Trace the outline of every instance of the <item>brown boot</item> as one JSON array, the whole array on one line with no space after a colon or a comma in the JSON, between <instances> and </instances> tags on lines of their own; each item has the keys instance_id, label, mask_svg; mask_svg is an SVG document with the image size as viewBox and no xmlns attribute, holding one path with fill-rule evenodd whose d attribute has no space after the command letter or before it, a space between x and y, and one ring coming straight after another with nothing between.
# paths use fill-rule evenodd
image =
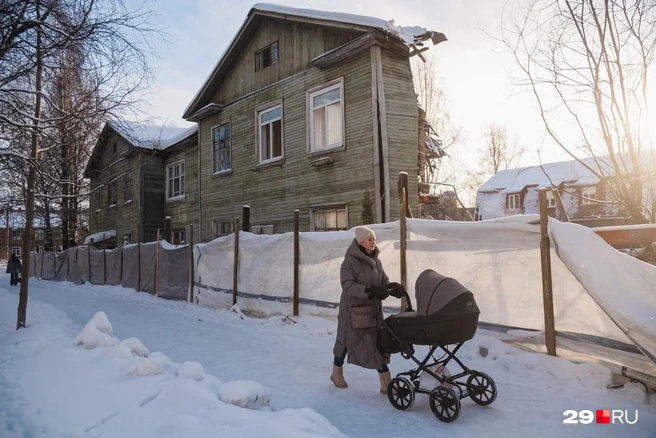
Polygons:
<instances>
[{"instance_id":1,"label":"brown boot","mask_svg":"<svg viewBox=\"0 0 656 438\"><path fill-rule=\"evenodd\" d=\"M390 382L391 378L390 372L389 371L387 372L379 373L379 378L381 386L380 391L381 394L387 394L388 386Z\"/></svg>"},{"instance_id":2,"label":"brown boot","mask_svg":"<svg viewBox=\"0 0 656 438\"><path fill-rule=\"evenodd\" d=\"M336 387L341 388L346 388L348 387L347 383L344 378L343 373L343 367L340 367L333 365L333 370L332 374L330 378Z\"/></svg>"}]
</instances>

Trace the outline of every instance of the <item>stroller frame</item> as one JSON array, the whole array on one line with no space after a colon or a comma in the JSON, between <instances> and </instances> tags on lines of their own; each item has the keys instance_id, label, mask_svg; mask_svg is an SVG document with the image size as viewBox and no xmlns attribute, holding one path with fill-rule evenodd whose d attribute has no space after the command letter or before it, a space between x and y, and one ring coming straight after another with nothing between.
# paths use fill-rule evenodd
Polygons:
<instances>
[{"instance_id":1,"label":"stroller frame","mask_svg":"<svg viewBox=\"0 0 656 438\"><path fill-rule=\"evenodd\" d=\"M476 403L483 406L491 404L496 398L497 394L496 384L491 377L484 373L468 368L456 355L459 349L464 345L465 341L446 345L431 345L426 357L421 361L415 357L415 350L413 344L400 338L388 324L383 317L382 310L382 304L373 304L381 327L393 336L399 344L401 356L405 359L410 359L417 364L417 368L397 374L390 382L387 389L388 400L397 410L409 410L414 404L416 392L429 395L429 404L434 415L440 420L448 423L456 420L459 416L461 409L460 400L469 397ZM437 366L446 366L452 359L464 370L457 374L446 377L435 373L430 367ZM425 372L440 382L440 386L430 390L421 388L419 378ZM439 359L429 363L438 348L446 354ZM406 291L407 311L412 311L411 301ZM467 376L466 382L457 381ZM450 349L449 345L456 346Z\"/></svg>"}]
</instances>

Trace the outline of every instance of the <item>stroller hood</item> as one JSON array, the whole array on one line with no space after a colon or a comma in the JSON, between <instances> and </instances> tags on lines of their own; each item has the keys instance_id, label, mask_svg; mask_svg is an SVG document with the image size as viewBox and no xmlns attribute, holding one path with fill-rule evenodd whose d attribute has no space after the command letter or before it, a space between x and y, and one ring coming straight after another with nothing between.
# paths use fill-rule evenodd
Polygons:
<instances>
[{"instance_id":1,"label":"stroller hood","mask_svg":"<svg viewBox=\"0 0 656 438\"><path fill-rule=\"evenodd\" d=\"M431 269L427 269L420 274L415 283L415 293L417 305L417 316L423 316L430 315L438 311L459 295L469 292L471 292L455 279L441 275Z\"/></svg>"}]
</instances>

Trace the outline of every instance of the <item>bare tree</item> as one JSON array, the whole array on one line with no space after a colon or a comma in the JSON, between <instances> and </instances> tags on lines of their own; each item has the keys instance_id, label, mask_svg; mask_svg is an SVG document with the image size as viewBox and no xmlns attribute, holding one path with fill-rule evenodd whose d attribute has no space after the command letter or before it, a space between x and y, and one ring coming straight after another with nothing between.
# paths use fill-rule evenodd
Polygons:
<instances>
[{"instance_id":1,"label":"bare tree","mask_svg":"<svg viewBox=\"0 0 656 438\"><path fill-rule=\"evenodd\" d=\"M8 0L0 3L0 156L12 162L5 170L14 170L26 180L24 199L26 215L25 239L23 245L23 280L21 284L17 328L25 327L29 268L35 199L39 200L47 219L66 202L58 202L55 198L72 200L77 203L83 195L79 190L72 193L62 187L78 186L79 169L85 165L91 143L89 138L75 136L75 132L98 133L101 119L114 117L134 106L150 77L149 57L152 53L151 38L160 35L149 24L152 12L128 11L121 0ZM42 165L39 161L39 154L52 154L47 158L59 157L60 166L54 165L50 159ZM73 79L66 88L60 81L68 74ZM61 167L76 162L75 171ZM30 139L30 147L26 148L26 136ZM66 96L59 92L67 88ZM47 192L35 193L37 189Z\"/></svg>"},{"instance_id":2,"label":"bare tree","mask_svg":"<svg viewBox=\"0 0 656 438\"><path fill-rule=\"evenodd\" d=\"M606 181L611 199L630 220L637 223L655 219L653 184L654 176L653 157L644 151L655 139L649 139L649 129L654 119L649 117L649 91L656 44L656 2L640 0L566 0L562 1L534 1L518 12L505 17L498 40L510 51L523 74L517 82L532 93L548 135L565 151L601 180ZM577 156L581 150L591 159L583 160ZM645 162L652 164L651 170L644 166Z\"/></svg>"},{"instance_id":3,"label":"bare tree","mask_svg":"<svg viewBox=\"0 0 656 438\"><path fill-rule=\"evenodd\" d=\"M439 82L437 74L437 63L429 58L425 61L415 57L412 64L414 88L417 94L419 106L423 111L423 125L421 129L434 140L435 146L440 152L432 153L428 151L424 152L425 157L420 164L420 174L426 173L426 182L432 184L453 182L456 171L443 165L442 158L448 156L448 152L451 147L459 143L462 139L462 127L455 125L451 119L443 86Z\"/></svg>"}]
</instances>

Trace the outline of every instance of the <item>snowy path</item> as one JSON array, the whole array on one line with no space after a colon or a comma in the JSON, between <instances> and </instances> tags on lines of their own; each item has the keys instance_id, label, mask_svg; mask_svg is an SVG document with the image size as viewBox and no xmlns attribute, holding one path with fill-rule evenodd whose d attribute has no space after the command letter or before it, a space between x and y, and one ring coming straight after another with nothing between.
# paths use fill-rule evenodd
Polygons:
<instances>
[{"instance_id":1,"label":"snowy path","mask_svg":"<svg viewBox=\"0 0 656 438\"><path fill-rule=\"evenodd\" d=\"M104 310L114 327L114 334L120 339L137 336L151 351L164 351L174 362L195 361L202 363L206 372L226 382L234 380L254 380L270 388L272 396L271 405L274 409L309 407L325 417L342 432L353 437L431 437L447 434L454 437L477 436L493 437L616 436L654 437L656 428L656 399L646 406L640 389L634 385L618 390L606 390L608 375L602 367L588 365L574 365L564 360L516 350L480 333L470 342L459 356L468 366L490 374L497 383L499 395L494 404L486 408L475 405L471 400L463 400L461 417L453 424L442 424L431 414L426 395L418 395L415 405L410 412L397 412L384 396L378 394L377 372L346 365L345 374L350 386L347 390L338 390L329 382L335 322L302 316L297 324L284 324L280 318L241 320L237 315L226 310L212 310L185 303L167 301L119 287L95 286L41 281L32 279L30 283L30 301L48 303L65 313L72 322L71 328L80 330L97 311ZM639 410L639 422L634 425L563 425L565 409L616 409ZM7 275L0 275L0 320L3 332L15 322L18 289L9 287ZM395 355L390 367L393 374L410 369L411 363ZM0 395L0 409L11 409L10 384ZM480 343L490 348L490 354L484 359L478 353Z\"/></svg>"}]
</instances>

